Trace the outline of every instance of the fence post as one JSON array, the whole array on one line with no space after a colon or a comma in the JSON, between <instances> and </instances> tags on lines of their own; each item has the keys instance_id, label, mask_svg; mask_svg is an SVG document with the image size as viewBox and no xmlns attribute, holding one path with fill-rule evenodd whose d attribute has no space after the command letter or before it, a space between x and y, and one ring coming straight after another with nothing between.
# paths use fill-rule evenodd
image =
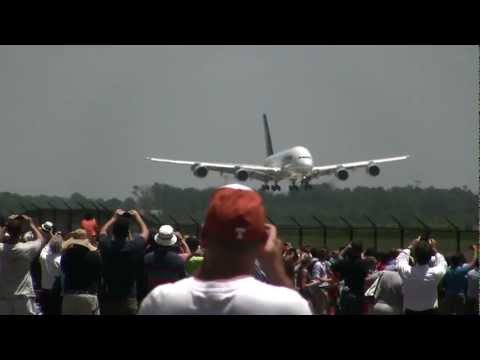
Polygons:
<instances>
[{"instance_id":1,"label":"fence post","mask_svg":"<svg viewBox=\"0 0 480 360\"><path fill-rule=\"evenodd\" d=\"M201 227L199 222L191 215L189 215L190 218L195 225L196 227L196 237L199 238L200 236L200 231Z\"/></svg>"},{"instance_id":2,"label":"fence post","mask_svg":"<svg viewBox=\"0 0 480 360\"><path fill-rule=\"evenodd\" d=\"M100 223L101 224L103 223L101 217L101 213L100 209L94 201L90 200L89 201L94 207L96 212L96 216L98 220Z\"/></svg>"},{"instance_id":3,"label":"fence post","mask_svg":"<svg viewBox=\"0 0 480 360\"><path fill-rule=\"evenodd\" d=\"M414 216L417 221L418 222L419 222L424 229L425 233L425 237L428 239L430 238L431 232L431 228L424 222L418 217L416 216Z\"/></svg>"},{"instance_id":4,"label":"fence post","mask_svg":"<svg viewBox=\"0 0 480 360\"><path fill-rule=\"evenodd\" d=\"M353 242L353 236L354 230L353 232L353 227L350 222L346 219L344 217L340 216L339 218L346 224L349 229L349 232L350 242Z\"/></svg>"},{"instance_id":5,"label":"fence post","mask_svg":"<svg viewBox=\"0 0 480 360\"><path fill-rule=\"evenodd\" d=\"M100 206L104 211L106 215L106 218L110 217L111 215L114 211L111 209L110 209L101 203L99 203Z\"/></svg>"},{"instance_id":6,"label":"fence post","mask_svg":"<svg viewBox=\"0 0 480 360\"><path fill-rule=\"evenodd\" d=\"M401 223L395 216L391 215L390 216L397 225L399 227L400 233L400 238L401 248L404 249L405 247L404 240L404 236L405 230L402 224Z\"/></svg>"},{"instance_id":7,"label":"fence post","mask_svg":"<svg viewBox=\"0 0 480 360\"><path fill-rule=\"evenodd\" d=\"M181 227L180 225L174 217L170 215L167 215L169 219L171 219L174 225L178 230L179 231L181 231Z\"/></svg>"},{"instance_id":8,"label":"fence post","mask_svg":"<svg viewBox=\"0 0 480 360\"><path fill-rule=\"evenodd\" d=\"M22 202L20 203L21 209L22 207L25 212L25 214L30 215L31 215L31 212Z\"/></svg>"},{"instance_id":9,"label":"fence post","mask_svg":"<svg viewBox=\"0 0 480 360\"><path fill-rule=\"evenodd\" d=\"M73 229L73 210L70 206L66 201L62 199L63 204L64 203L68 210L69 218L69 231L67 232L71 232Z\"/></svg>"},{"instance_id":10,"label":"fence post","mask_svg":"<svg viewBox=\"0 0 480 360\"><path fill-rule=\"evenodd\" d=\"M456 234L456 246L457 252L460 252L461 248L460 243L461 233L459 227L446 217L445 218L445 219L449 224L455 230Z\"/></svg>"},{"instance_id":11,"label":"fence post","mask_svg":"<svg viewBox=\"0 0 480 360\"><path fill-rule=\"evenodd\" d=\"M156 215L152 213L150 213L150 216L154 218L157 222L157 223L159 227L162 223L161 219Z\"/></svg>"},{"instance_id":12,"label":"fence post","mask_svg":"<svg viewBox=\"0 0 480 360\"><path fill-rule=\"evenodd\" d=\"M365 215L366 218L371 225L373 229L374 233L374 245L375 251L378 251L378 229L376 224L369 216Z\"/></svg>"},{"instance_id":13,"label":"fence post","mask_svg":"<svg viewBox=\"0 0 480 360\"><path fill-rule=\"evenodd\" d=\"M303 228L301 224L292 216L289 218L297 225L298 229L299 243L299 247L302 248L303 246Z\"/></svg>"},{"instance_id":14,"label":"fence post","mask_svg":"<svg viewBox=\"0 0 480 360\"><path fill-rule=\"evenodd\" d=\"M35 210L37 219L41 224L43 221L43 212L41 208L36 205L33 201L30 201L30 203L33 207Z\"/></svg>"},{"instance_id":15,"label":"fence post","mask_svg":"<svg viewBox=\"0 0 480 360\"><path fill-rule=\"evenodd\" d=\"M84 216L86 211L88 210L83 204L78 201L75 201L80 207L83 212L83 215L81 216Z\"/></svg>"},{"instance_id":16,"label":"fence post","mask_svg":"<svg viewBox=\"0 0 480 360\"><path fill-rule=\"evenodd\" d=\"M266 215L267 220L273 225L276 226L276 224L271 217L267 216Z\"/></svg>"},{"instance_id":17,"label":"fence post","mask_svg":"<svg viewBox=\"0 0 480 360\"><path fill-rule=\"evenodd\" d=\"M327 227L317 216L313 215L313 219L322 227L323 239L323 244L324 248L327 248Z\"/></svg>"},{"instance_id":18,"label":"fence post","mask_svg":"<svg viewBox=\"0 0 480 360\"><path fill-rule=\"evenodd\" d=\"M57 209L55 205L54 205L49 201L47 201L47 203L53 211L53 221L55 225L56 227L57 225Z\"/></svg>"}]
</instances>

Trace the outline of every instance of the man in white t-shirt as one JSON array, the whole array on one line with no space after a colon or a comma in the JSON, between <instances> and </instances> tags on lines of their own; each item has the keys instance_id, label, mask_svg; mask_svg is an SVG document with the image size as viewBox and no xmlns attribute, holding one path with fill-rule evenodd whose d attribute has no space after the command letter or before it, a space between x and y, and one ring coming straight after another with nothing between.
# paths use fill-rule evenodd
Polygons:
<instances>
[{"instance_id":1,"label":"man in white t-shirt","mask_svg":"<svg viewBox=\"0 0 480 360\"><path fill-rule=\"evenodd\" d=\"M35 296L30 271L30 267L33 260L38 255L47 241L35 225L32 219L25 215L13 215L8 218L6 229L9 235L0 245L0 315L31 315L35 314ZM27 221L37 240L26 242L21 242L22 222Z\"/></svg>"},{"instance_id":2,"label":"man in white t-shirt","mask_svg":"<svg viewBox=\"0 0 480 360\"><path fill-rule=\"evenodd\" d=\"M426 241L422 241L418 238L406 249L402 250L398 257L398 271L403 281L403 296L404 294L403 306L406 314L424 314L426 315L438 313L438 292L437 288L440 282L447 270L447 263L443 255L438 252L436 248L436 242L433 238ZM411 254L416 263L412 266L408 263ZM432 256L434 261L432 262Z\"/></svg>"},{"instance_id":3,"label":"man in white t-shirt","mask_svg":"<svg viewBox=\"0 0 480 360\"><path fill-rule=\"evenodd\" d=\"M63 238L58 232L50 237L49 243L44 247L40 253L39 260L41 268L41 285L40 302L43 315L60 315L61 313L62 300L61 293L61 273L60 268Z\"/></svg>"},{"instance_id":4,"label":"man in white t-shirt","mask_svg":"<svg viewBox=\"0 0 480 360\"><path fill-rule=\"evenodd\" d=\"M258 193L243 185L232 184L218 188L211 199L204 226L202 230L201 245L205 252L204 261L195 276L181 280L175 283L157 286L144 300L139 311L140 315L267 315L310 315L311 311L308 304L293 288L292 280L286 274L282 256L282 243L277 237L276 227L266 223L266 216L262 198ZM269 280L269 284L258 281L252 275L255 271L255 259L258 259Z\"/></svg>"}]
</instances>

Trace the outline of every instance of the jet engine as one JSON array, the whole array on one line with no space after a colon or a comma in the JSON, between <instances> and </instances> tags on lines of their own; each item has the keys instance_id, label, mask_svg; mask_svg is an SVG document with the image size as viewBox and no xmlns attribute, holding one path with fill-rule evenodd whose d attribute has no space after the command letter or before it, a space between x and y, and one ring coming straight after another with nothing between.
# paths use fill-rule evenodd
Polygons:
<instances>
[{"instance_id":1,"label":"jet engine","mask_svg":"<svg viewBox=\"0 0 480 360\"><path fill-rule=\"evenodd\" d=\"M367 174L369 174L371 176L378 176L380 172L380 168L376 165L372 164L367 167Z\"/></svg>"},{"instance_id":2,"label":"jet engine","mask_svg":"<svg viewBox=\"0 0 480 360\"><path fill-rule=\"evenodd\" d=\"M248 179L249 175L247 171L243 169L239 169L235 171L235 177L240 181L246 181Z\"/></svg>"},{"instance_id":3,"label":"jet engine","mask_svg":"<svg viewBox=\"0 0 480 360\"><path fill-rule=\"evenodd\" d=\"M200 178L204 178L207 176L208 172L208 171L207 167L203 166L200 164L196 164L191 167L192 171L195 176Z\"/></svg>"},{"instance_id":4,"label":"jet engine","mask_svg":"<svg viewBox=\"0 0 480 360\"><path fill-rule=\"evenodd\" d=\"M344 168L339 168L338 170L337 168L335 175L339 180L343 181L347 180L349 176L349 172Z\"/></svg>"}]
</instances>

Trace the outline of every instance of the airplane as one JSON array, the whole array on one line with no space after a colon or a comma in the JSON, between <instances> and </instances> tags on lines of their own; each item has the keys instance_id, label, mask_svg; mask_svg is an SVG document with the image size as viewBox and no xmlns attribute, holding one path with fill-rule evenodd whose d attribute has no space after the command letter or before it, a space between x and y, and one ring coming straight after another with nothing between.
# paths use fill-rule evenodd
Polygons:
<instances>
[{"instance_id":1,"label":"airplane","mask_svg":"<svg viewBox=\"0 0 480 360\"><path fill-rule=\"evenodd\" d=\"M236 179L242 182L252 179L264 182L260 191L281 191L279 182L288 179L290 182L289 191L298 191L297 181L306 190L313 188L310 184L311 180L324 176L333 175L343 182L349 178L349 171L360 168L365 168L368 175L373 176L378 176L380 172L379 164L407 159L408 155L354 162L319 166L315 166L310 152L305 146L295 146L286 150L274 153L267 116L263 113L263 120L266 150L266 157L263 165L253 165L238 163L223 163L196 161L187 161L150 157L146 157L147 160L163 163L189 165L194 175L199 178L205 178L209 171L219 172L222 176L226 174L233 174ZM269 186L270 181L274 184Z\"/></svg>"}]
</instances>

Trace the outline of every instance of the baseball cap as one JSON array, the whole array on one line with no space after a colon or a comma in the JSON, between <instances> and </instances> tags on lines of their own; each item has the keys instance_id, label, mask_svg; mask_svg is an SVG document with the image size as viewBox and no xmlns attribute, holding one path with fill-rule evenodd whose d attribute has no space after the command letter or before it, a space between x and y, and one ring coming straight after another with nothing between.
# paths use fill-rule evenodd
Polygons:
<instances>
[{"instance_id":1,"label":"baseball cap","mask_svg":"<svg viewBox=\"0 0 480 360\"><path fill-rule=\"evenodd\" d=\"M231 184L220 187L216 190L211 198L202 232L202 241L219 241L232 244L249 244L266 241L268 235L265 228L266 216L262 197L255 191L245 185L237 184Z\"/></svg>"},{"instance_id":2,"label":"baseball cap","mask_svg":"<svg viewBox=\"0 0 480 360\"><path fill-rule=\"evenodd\" d=\"M165 246L172 246L177 242L177 238L175 234L174 235L174 230L172 226L168 225L164 225L159 228L159 229L158 233L154 236L154 240L158 245Z\"/></svg>"}]
</instances>

